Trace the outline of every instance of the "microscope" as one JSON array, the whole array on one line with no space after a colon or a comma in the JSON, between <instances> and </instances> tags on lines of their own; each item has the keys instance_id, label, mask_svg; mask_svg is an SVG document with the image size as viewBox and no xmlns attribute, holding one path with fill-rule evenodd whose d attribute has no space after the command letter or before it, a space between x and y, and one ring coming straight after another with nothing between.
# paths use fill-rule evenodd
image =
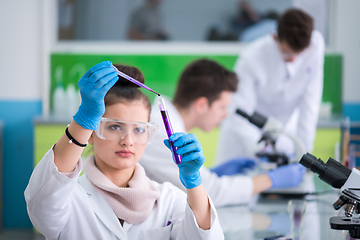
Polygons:
<instances>
[{"instance_id":1,"label":"microscope","mask_svg":"<svg viewBox=\"0 0 360 240\"><path fill-rule=\"evenodd\" d=\"M270 147L272 151L260 151L256 153L256 157L264 157L268 159L270 163L275 163L276 167L292 163L298 162L298 159L306 152L305 147L301 140L295 136L287 132L283 131L283 124L278 120L272 117L267 117L255 111L250 117L247 113L240 109L236 109L236 113L241 116L249 120L253 124L264 131L262 136L258 143L264 142L266 147ZM293 141L295 148L295 154L291 159L284 153L280 152L275 149L276 140L280 134L285 135Z\"/></svg>"},{"instance_id":2,"label":"microscope","mask_svg":"<svg viewBox=\"0 0 360 240\"><path fill-rule=\"evenodd\" d=\"M251 116L240 109L236 109L237 114L243 117L263 131L262 136L258 143L264 142L265 146L261 151L256 152L256 156L261 158L264 157L269 161L264 163L262 162L258 165L264 170L271 170L280 166L288 164L297 163L301 157L306 151L305 147L302 141L296 136L286 132L283 129L283 124L278 120L270 116L266 117L255 111ZM298 187L284 188L280 188L268 190L261 193L261 197L265 199L292 199L296 198L303 199L306 195L315 191L315 187L313 179L313 175L311 172L307 172L304 176L302 183ZM275 148L275 143L280 134L287 136L293 143L295 148L295 154L291 157ZM270 152L268 147L270 147Z\"/></svg>"},{"instance_id":3,"label":"microscope","mask_svg":"<svg viewBox=\"0 0 360 240\"><path fill-rule=\"evenodd\" d=\"M350 237L360 239L360 218L353 216L354 212L359 215L360 211L360 171L355 168L351 170L337 161L331 158L325 163L320 159L318 159L313 155L306 153L302 157L299 163L313 172L319 175L319 178L333 187L338 189L342 188L342 193L337 201L333 205L334 209L338 210L344 207L345 213L344 217L340 216L332 217L330 219L330 225L332 229L341 230L348 230Z\"/></svg>"}]
</instances>

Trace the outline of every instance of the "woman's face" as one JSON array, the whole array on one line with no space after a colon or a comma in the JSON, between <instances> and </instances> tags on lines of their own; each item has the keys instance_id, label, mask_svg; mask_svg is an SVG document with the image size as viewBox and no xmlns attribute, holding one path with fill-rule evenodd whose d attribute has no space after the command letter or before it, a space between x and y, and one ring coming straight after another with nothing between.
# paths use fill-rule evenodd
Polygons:
<instances>
[{"instance_id":1,"label":"woman's face","mask_svg":"<svg viewBox=\"0 0 360 240\"><path fill-rule=\"evenodd\" d=\"M135 164L139 161L145 149L147 143L141 144L134 142L134 139L131 134L127 134L123 139L119 138L118 140L108 140L99 138L95 132L94 132L89 140L93 145L96 164L101 171L114 170L118 170L130 168L134 168ZM127 122L140 122L144 123L148 122L149 116L149 112L142 100L123 103L117 103L106 107L103 118L114 119Z\"/></svg>"}]
</instances>

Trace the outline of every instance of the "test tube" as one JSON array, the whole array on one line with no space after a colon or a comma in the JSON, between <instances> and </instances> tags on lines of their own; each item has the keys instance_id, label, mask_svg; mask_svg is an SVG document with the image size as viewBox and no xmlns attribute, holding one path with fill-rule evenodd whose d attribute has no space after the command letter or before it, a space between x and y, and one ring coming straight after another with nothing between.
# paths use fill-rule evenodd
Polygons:
<instances>
[{"instance_id":1,"label":"test tube","mask_svg":"<svg viewBox=\"0 0 360 240\"><path fill-rule=\"evenodd\" d=\"M171 125L168 113L165 107L165 104L163 99L161 97L158 101L161 114L165 128L168 138L173 134L173 130ZM176 164L181 164L182 162L181 156L175 153L178 148L174 146L172 141L169 140L173 154Z\"/></svg>"}]
</instances>

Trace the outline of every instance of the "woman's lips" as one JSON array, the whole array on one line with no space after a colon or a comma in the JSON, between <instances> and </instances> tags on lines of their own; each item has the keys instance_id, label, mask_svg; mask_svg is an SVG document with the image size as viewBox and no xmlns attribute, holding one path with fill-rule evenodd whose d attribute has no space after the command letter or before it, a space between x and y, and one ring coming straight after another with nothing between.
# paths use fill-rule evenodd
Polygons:
<instances>
[{"instance_id":1,"label":"woman's lips","mask_svg":"<svg viewBox=\"0 0 360 240\"><path fill-rule=\"evenodd\" d=\"M133 152L124 150L123 151L119 151L115 153L118 155L118 156L126 158L129 157L133 156Z\"/></svg>"}]
</instances>

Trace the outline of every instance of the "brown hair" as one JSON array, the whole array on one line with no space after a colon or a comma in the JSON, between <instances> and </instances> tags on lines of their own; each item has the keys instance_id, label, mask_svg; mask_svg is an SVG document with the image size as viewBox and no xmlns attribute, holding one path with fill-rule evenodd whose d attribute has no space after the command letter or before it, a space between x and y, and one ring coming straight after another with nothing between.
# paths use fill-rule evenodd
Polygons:
<instances>
[{"instance_id":1,"label":"brown hair","mask_svg":"<svg viewBox=\"0 0 360 240\"><path fill-rule=\"evenodd\" d=\"M299 9L288 9L278 20L278 25L277 29L278 35L278 40L286 42L295 52L300 52L309 46L311 38L311 34L313 30L313 18L303 11Z\"/></svg>"},{"instance_id":2,"label":"brown hair","mask_svg":"<svg viewBox=\"0 0 360 240\"><path fill-rule=\"evenodd\" d=\"M145 106L149 111L149 117L150 119L151 103L148 97L138 89L138 86L120 76L118 80L115 84L108 92L105 96L104 101L106 106L112 105L116 103L131 102L137 100L142 100ZM129 66L118 64L113 65L120 71L134 78L143 84L145 81L144 76L139 69Z\"/></svg>"},{"instance_id":3,"label":"brown hair","mask_svg":"<svg viewBox=\"0 0 360 240\"><path fill-rule=\"evenodd\" d=\"M235 92L237 89L238 79L236 74L226 69L222 66L216 62L208 59L201 59L193 62L188 65L183 72L180 77L174 99L174 103L180 106L185 108L189 106L193 101L200 97L206 97L210 107L213 102L219 98L221 93L225 91Z\"/></svg>"}]
</instances>

